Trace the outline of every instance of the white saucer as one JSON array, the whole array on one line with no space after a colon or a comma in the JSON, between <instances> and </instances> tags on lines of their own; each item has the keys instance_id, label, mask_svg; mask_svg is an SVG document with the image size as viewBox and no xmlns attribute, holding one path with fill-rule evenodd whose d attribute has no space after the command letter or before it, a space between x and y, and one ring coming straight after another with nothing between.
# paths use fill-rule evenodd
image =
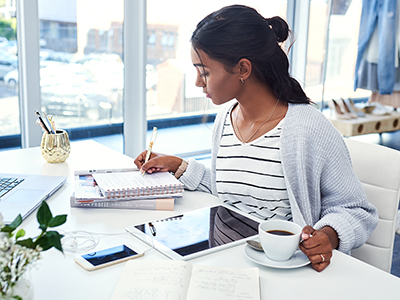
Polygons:
<instances>
[{"instance_id":1,"label":"white saucer","mask_svg":"<svg viewBox=\"0 0 400 300\"><path fill-rule=\"evenodd\" d=\"M285 269L289 269L301 267L306 265L310 263L306 255L300 250L296 251L295 253L289 260L280 262L281 261L275 261L268 258L264 252L255 250L246 244L244 248L244 253L247 257L254 262L268 267Z\"/></svg>"}]
</instances>

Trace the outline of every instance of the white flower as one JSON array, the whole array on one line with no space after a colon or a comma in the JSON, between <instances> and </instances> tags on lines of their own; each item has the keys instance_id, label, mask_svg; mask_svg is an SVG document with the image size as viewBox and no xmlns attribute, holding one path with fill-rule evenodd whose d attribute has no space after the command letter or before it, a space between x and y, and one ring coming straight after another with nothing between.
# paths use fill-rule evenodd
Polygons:
<instances>
[{"instance_id":1,"label":"white flower","mask_svg":"<svg viewBox=\"0 0 400 300\"><path fill-rule=\"evenodd\" d=\"M3 221L3 217L1 213L0 214L0 228L2 228L4 226ZM8 234L3 232L0 232L0 239L4 239L3 238L8 236Z\"/></svg>"},{"instance_id":2,"label":"white flower","mask_svg":"<svg viewBox=\"0 0 400 300\"><path fill-rule=\"evenodd\" d=\"M8 294L12 286L17 282L30 266L40 258L40 252L41 250L39 246L35 249L31 249L14 243L14 240L13 240L7 236L0 238L0 297Z\"/></svg>"}]
</instances>

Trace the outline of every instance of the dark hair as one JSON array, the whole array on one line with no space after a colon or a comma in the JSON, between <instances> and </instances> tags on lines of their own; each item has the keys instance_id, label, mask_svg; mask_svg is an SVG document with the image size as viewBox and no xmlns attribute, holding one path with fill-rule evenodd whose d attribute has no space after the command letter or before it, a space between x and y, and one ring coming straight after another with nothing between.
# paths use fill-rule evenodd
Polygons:
<instances>
[{"instance_id":1,"label":"dark hair","mask_svg":"<svg viewBox=\"0 0 400 300\"><path fill-rule=\"evenodd\" d=\"M287 56L281 47L283 42L288 38L290 31L287 23L281 18L277 16L265 19L253 8L241 5L233 5L224 7L219 10L212 13L199 22L191 38L192 45L195 51L201 50L205 52L209 57L222 63L228 68L233 68L243 58L248 59L252 64L254 74L259 81L269 86L273 91L278 99L285 102L292 103L310 103L310 99L306 95L297 80L291 77L289 73L289 64Z\"/></svg>"}]
</instances>

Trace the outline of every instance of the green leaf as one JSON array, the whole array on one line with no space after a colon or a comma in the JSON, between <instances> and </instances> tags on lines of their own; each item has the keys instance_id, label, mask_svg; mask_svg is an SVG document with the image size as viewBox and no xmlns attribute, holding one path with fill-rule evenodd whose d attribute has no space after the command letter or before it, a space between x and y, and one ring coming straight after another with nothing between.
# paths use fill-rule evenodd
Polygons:
<instances>
[{"instance_id":1,"label":"green leaf","mask_svg":"<svg viewBox=\"0 0 400 300\"><path fill-rule=\"evenodd\" d=\"M24 229L20 229L17 233L15 239L18 240L20 238L25 236L25 231Z\"/></svg>"},{"instance_id":2,"label":"green leaf","mask_svg":"<svg viewBox=\"0 0 400 300\"><path fill-rule=\"evenodd\" d=\"M42 249L42 251L45 251L53 247L52 241L48 237L44 235L45 236L43 236L39 238L35 241L35 246L40 246Z\"/></svg>"},{"instance_id":3,"label":"green leaf","mask_svg":"<svg viewBox=\"0 0 400 300\"><path fill-rule=\"evenodd\" d=\"M54 238L52 239L53 245L56 249L63 253L63 247L62 249L61 238L64 236L60 235L59 235L60 237L58 238ZM58 235L58 232L54 232L57 233Z\"/></svg>"},{"instance_id":4,"label":"green leaf","mask_svg":"<svg viewBox=\"0 0 400 300\"><path fill-rule=\"evenodd\" d=\"M14 231L16 229L8 225L5 225L5 226L1 228L1 232L6 232L10 233Z\"/></svg>"},{"instance_id":5,"label":"green leaf","mask_svg":"<svg viewBox=\"0 0 400 300\"><path fill-rule=\"evenodd\" d=\"M21 214L19 214L13 221L9 226L15 228L16 228L21 225L22 221L23 221L22 218Z\"/></svg>"},{"instance_id":6,"label":"green leaf","mask_svg":"<svg viewBox=\"0 0 400 300\"><path fill-rule=\"evenodd\" d=\"M56 227L61 225L65 223L67 219L67 215L58 215L54 217L53 217L48 224L48 227Z\"/></svg>"},{"instance_id":7,"label":"green leaf","mask_svg":"<svg viewBox=\"0 0 400 300\"><path fill-rule=\"evenodd\" d=\"M13 220L12 224L6 225L2 228L1 227L1 232L9 232L9 233L15 230L22 222L22 218L20 214Z\"/></svg>"},{"instance_id":8,"label":"green leaf","mask_svg":"<svg viewBox=\"0 0 400 300\"><path fill-rule=\"evenodd\" d=\"M29 238L24 240L19 240L15 243L18 244L20 244L18 245L24 246L31 249L35 249L36 248L36 244L33 242L32 238Z\"/></svg>"},{"instance_id":9,"label":"green leaf","mask_svg":"<svg viewBox=\"0 0 400 300\"><path fill-rule=\"evenodd\" d=\"M37 219L40 225L44 225L47 229L49 223L52 218L52 214L46 201L42 201L41 205L37 213ZM42 227L41 229L43 230Z\"/></svg>"},{"instance_id":10,"label":"green leaf","mask_svg":"<svg viewBox=\"0 0 400 300\"><path fill-rule=\"evenodd\" d=\"M54 247L62 252L63 252L62 246L61 243L61 239L64 235L60 235L57 231L49 231L35 241L35 244L38 245L45 251L53 247Z\"/></svg>"}]
</instances>

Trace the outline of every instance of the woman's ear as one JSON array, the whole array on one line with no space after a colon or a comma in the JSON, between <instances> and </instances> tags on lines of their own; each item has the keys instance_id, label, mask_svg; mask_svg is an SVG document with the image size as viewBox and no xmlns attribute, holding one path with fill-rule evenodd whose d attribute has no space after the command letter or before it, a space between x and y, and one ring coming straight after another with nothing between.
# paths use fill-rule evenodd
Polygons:
<instances>
[{"instance_id":1,"label":"woman's ear","mask_svg":"<svg viewBox=\"0 0 400 300\"><path fill-rule=\"evenodd\" d=\"M238 62L237 66L239 70L239 75L241 79L245 80L249 78L251 74L252 70L252 64L248 59L244 58Z\"/></svg>"}]
</instances>

